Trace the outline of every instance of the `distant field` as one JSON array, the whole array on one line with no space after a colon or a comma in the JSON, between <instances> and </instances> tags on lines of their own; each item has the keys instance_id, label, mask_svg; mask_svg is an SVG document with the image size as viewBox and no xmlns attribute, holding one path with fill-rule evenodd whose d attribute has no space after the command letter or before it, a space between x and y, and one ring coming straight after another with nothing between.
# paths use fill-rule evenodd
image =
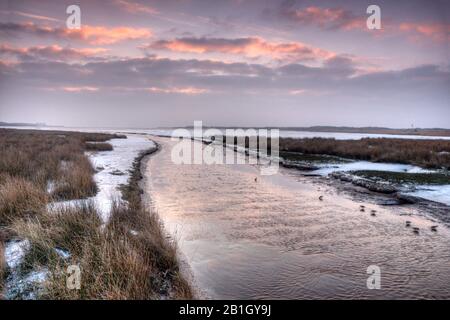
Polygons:
<instances>
[{"instance_id":1,"label":"distant field","mask_svg":"<svg viewBox=\"0 0 450 320\"><path fill-rule=\"evenodd\" d=\"M280 138L280 152L296 152L305 154L326 155L377 162L388 162L417 165L422 167L439 169L443 168L450 169L450 141L446 140L413 140L382 138L366 138L359 140L338 140L326 138L306 138L302 139L286 138Z\"/></svg>"},{"instance_id":2,"label":"distant field","mask_svg":"<svg viewBox=\"0 0 450 320\"><path fill-rule=\"evenodd\" d=\"M301 131L314 132L325 132L348 133L380 134L403 135L435 136L450 136L450 129L436 128L424 128L398 129L378 127L344 127L322 126L314 126L312 127L295 127L279 128L285 130Z\"/></svg>"}]
</instances>

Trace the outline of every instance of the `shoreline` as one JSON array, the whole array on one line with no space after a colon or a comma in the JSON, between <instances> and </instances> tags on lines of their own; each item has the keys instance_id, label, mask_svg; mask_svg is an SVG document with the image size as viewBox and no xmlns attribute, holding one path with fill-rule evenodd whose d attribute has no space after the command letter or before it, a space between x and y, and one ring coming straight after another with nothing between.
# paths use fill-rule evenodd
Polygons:
<instances>
[{"instance_id":1,"label":"shoreline","mask_svg":"<svg viewBox=\"0 0 450 320\"><path fill-rule=\"evenodd\" d=\"M160 217L162 230L166 235L166 237L171 239L177 248L177 256L181 274L189 284L193 294L193 300L201 299L202 300L211 299L206 292L200 288L195 279L194 274L187 257L181 250L178 250L178 240L174 238L174 236L168 232L161 217ZM144 206L152 209L149 209L159 216L159 213L154 206L150 189L151 180L146 173L149 168L149 163L155 155L156 156L162 149L161 144L151 138L154 137L161 138L158 136L148 135L153 142L156 146L156 149L142 158L140 162L140 170L142 177L142 179L139 184L142 191L143 191L141 197Z\"/></svg>"}]
</instances>

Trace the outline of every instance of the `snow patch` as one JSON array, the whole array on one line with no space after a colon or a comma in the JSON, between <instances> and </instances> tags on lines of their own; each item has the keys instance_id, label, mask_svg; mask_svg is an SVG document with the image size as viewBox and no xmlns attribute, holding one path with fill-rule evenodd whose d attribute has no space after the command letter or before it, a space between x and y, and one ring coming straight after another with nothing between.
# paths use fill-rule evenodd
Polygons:
<instances>
[{"instance_id":1,"label":"snow patch","mask_svg":"<svg viewBox=\"0 0 450 320\"><path fill-rule=\"evenodd\" d=\"M121 193L118 186L127 184L134 160L141 152L156 146L154 142L143 136L127 135L127 139L114 139L107 141L113 145L113 151L104 151L92 153L87 153L94 167L102 167L104 169L94 175L99 191L96 196L92 198L94 200L104 222L108 221L112 204L115 199L121 199ZM117 174L119 171L121 174Z\"/></svg>"},{"instance_id":2,"label":"snow patch","mask_svg":"<svg viewBox=\"0 0 450 320\"><path fill-rule=\"evenodd\" d=\"M113 151L88 152L86 153L97 172L95 173L94 178L99 190L96 196L85 199L78 199L54 202L47 205L47 209L51 212L56 210L76 207L80 205L84 205L91 201L93 202L100 214L102 219L106 223L109 219L113 201L122 199L119 187L127 184L135 158L142 152L151 148L156 148L155 143L144 136L127 135L127 139L113 139L106 141L113 146Z\"/></svg>"},{"instance_id":3,"label":"snow patch","mask_svg":"<svg viewBox=\"0 0 450 320\"><path fill-rule=\"evenodd\" d=\"M24 258L26 253L30 248L30 244L29 240L25 239L26 240L21 240L9 241L6 245L4 254L5 256L5 260L7 265L10 269L14 269L18 267L20 265Z\"/></svg>"},{"instance_id":4,"label":"snow patch","mask_svg":"<svg viewBox=\"0 0 450 320\"><path fill-rule=\"evenodd\" d=\"M432 186L428 185L420 185L415 188L416 190L407 194L410 195L437 202L443 203L450 206L450 185L436 185Z\"/></svg>"},{"instance_id":5,"label":"snow patch","mask_svg":"<svg viewBox=\"0 0 450 320\"><path fill-rule=\"evenodd\" d=\"M377 163L365 161L357 161L353 162L340 164L324 165L320 169L310 172L312 173L321 175L325 176L333 172L340 171L348 171L369 170L382 171L393 172L416 173L428 173L432 172L432 171L421 168L417 166L401 164L389 163Z\"/></svg>"}]
</instances>

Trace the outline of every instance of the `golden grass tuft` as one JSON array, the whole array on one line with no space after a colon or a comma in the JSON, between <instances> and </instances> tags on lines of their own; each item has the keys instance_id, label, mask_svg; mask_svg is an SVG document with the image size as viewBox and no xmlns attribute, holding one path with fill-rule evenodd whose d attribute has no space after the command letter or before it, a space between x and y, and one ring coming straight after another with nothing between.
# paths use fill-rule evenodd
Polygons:
<instances>
[{"instance_id":1,"label":"golden grass tuft","mask_svg":"<svg viewBox=\"0 0 450 320\"><path fill-rule=\"evenodd\" d=\"M11 177L5 177L0 185L0 225L7 225L17 219L27 216L41 214L45 209L48 199L47 194L41 189L31 182L24 179L25 178Z\"/></svg>"},{"instance_id":2,"label":"golden grass tuft","mask_svg":"<svg viewBox=\"0 0 450 320\"><path fill-rule=\"evenodd\" d=\"M52 196L57 200L78 199L82 199L93 196L97 193L97 187L93 177L94 172L95 172L90 161L84 155L80 155L76 157L75 156L73 161L65 162L63 167L61 168L56 184L55 188L52 193Z\"/></svg>"},{"instance_id":3,"label":"golden grass tuft","mask_svg":"<svg viewBox=\"0 0 450 320\"><path fill-rule=\"evenodd\" d=\"M89 151L111 151L113 150L113 146L109 143L99 142L98 143L86 142L85 145L85 149Z\"/></svg>"},{"instance_id":4,"label":"golden grass tuft","mask_svg":"<svg viewBox=\"0 0 450 320\"><path fill-rule=\"evenodd\" d=\"M383 138L365 138L358 140L339 140L328 138L304 138L300 139L292 138L281 138L279 143L281 151L297 152L307 154L323 154L361 160L380 162L391 162L416 165L428 168L445 168L450 169L450 140L418 140Z\"/></svg>"},{"instance_id":5,"label":"golden grass tuft","mask_svg":"<svg viewBox=\"0 0 450 320\"><path fill-rule=\"evenodd\" d=\"M130 210L126 204L124 202L115 204L112 213L112 219L108 224L103 226L94 207L89 203L60 209L42 216L18 220L11 227L19 237L29 239L30 248L21 267L25 271L45 266L50 272L50 278L46 285L42 298L47 299L159 299L162 295L171 298L185 299L192 298L190 287L180 274L178 264L175 245L167 242L156 216L144 210L137 212ZM78 265L82 271L81 278L81 290L69 290L66 285L67 275L66 270L71 265ZM56 253L55 248L63 249L71 254L70 259L64 259Z\"/></svg>"}]
</instances>

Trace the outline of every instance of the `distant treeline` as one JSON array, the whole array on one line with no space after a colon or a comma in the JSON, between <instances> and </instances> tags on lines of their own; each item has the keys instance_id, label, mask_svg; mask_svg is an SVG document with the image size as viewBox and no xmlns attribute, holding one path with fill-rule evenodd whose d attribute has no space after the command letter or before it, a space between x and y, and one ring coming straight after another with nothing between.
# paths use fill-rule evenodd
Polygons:
<instances>
[{"instance_id":1,"label":"distant treeline","mask_svg":"<svg viewBox=\"0 0 450 320\"><path fill-rule=\"evenodd\" d=\"M35 127L43 127L47 125L44 123L16 123L0 122L0 127L11 127L9 126L18 127L26 126Z\"/></svg>"},{"instance_id":2,"label":"distant treeline","mask_svg":"<svg viewBox=\"0 0 450 320\"><path fill-rule=\"evenodd\" d=\"M380 134L405 135L412 135L435 136L450 136L450 129L438 128L419 128L401 129L397 129L381 127L344 127L322 126L314 126L312 127L286 127L281 129L286 130L300 131L323 132L328 132L351 133Z\"/></svg>"}]
</instances>

